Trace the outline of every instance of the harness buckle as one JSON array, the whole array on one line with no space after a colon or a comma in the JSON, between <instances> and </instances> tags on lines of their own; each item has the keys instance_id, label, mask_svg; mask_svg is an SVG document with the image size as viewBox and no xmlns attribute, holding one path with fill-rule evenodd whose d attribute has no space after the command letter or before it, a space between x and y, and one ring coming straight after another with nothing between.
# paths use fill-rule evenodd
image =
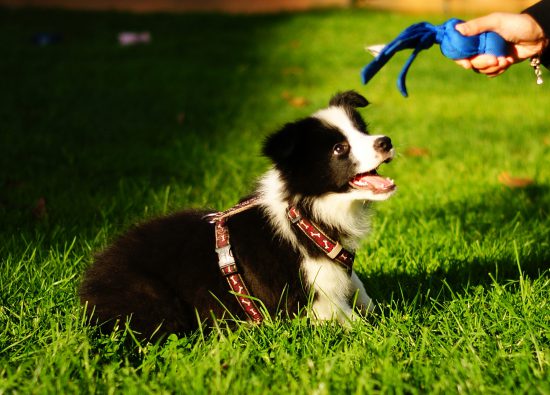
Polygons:
<instances>
[{"instance_id":1,"label":"harness buckle","mask_svg":"<svg viewBox=\"0 0 550 395\"><path fill-rule=\"evenodd\" d=\"M329 258L334 260L339 254L342 250L343 248L342 246L338 241L335 246L333 248L327 255Z\"/></svg>"},{"instance_id":2,"label":"harness buckle","mask_svg":"<svg viewBox=\"0 0 550 395\"><path fill-rule=\"evenodd\" d=\"M292 224L295 224L302 220L302 217L300 213L294 208L289 208L287 211L288 216Z\"/></svg>"},{"instance_id":3,"label":"harness buckle","mask_svg":"<svg viewBox=\"0 0 550 395\"><path fill-rule=\"evenodd\" d=\"M216 248L215 250L218 256L218 262L220 269L224 267L235 263L235 260L232 253L230 244L226 246L220 248Z\"/></svg>"}]
</instances>

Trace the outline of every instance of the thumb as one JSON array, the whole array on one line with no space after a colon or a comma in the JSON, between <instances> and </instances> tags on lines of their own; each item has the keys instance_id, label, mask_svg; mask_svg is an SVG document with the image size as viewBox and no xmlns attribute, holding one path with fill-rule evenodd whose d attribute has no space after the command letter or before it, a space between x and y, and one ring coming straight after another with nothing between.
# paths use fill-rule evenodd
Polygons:
<instances>
[{"instance_id":1,"label":"thumb","mask_svg":"<svg viewBox=\"0 0 550 395\"><path fill-rule=\"evenodd\" d=\"M479 34L486 31L495 31L498 27L498 19L495 15L491 14L483 17L477 18L461 24L456 24L456 29L462 34L466 36L471 36Z\"/></svg>"}]
</instances>

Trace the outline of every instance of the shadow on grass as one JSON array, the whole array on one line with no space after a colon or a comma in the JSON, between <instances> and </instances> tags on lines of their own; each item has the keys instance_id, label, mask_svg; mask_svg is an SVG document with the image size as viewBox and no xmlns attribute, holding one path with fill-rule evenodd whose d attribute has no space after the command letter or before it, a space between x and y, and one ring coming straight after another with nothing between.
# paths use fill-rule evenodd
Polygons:
<instances>
[{"instance_id":1,"label":"shadow on grass","mask_svg":"<svg viewBox=\"0 0 550 395\"><path fill-rule=\"evenodd\" d=\"M399 299L410 300L421 297L438 295L438 300L448 299L470 287L477 286L490 287L494 282L503 283L519 279L521 275L536 278L550 275L550 230L548 226L550 201L550 188L546 185L536 185L521 189L499 188L492 192L478 198L476 202L464 201L454 202L441 206L427 208L411 215L415 217L433 218L439 222L447 223L458 218L463 225L461 236L466 243L466 249L472 249L480 240L483 244L485 237L495 244L495 250L488 252L484 249L468 251L465 258L454 257L452 252L446 264L431 272L420 270L413 274L386 271L374 273L365 281L374 298L381 302Z\"/></svg>"},{"instance_id":2,"label":"shadow on grass","mask_svg":"<svg viewBox=\"0 0 550 395\"><path fill-rule=\"evenodd\" d=\"M292 15L253 16L206 15L135 15L127 14L3 9L0 15L0 73L5 76L0 101L0 215L4 216L3 230L9 233L34 227L33 210L40 198L44 198L51 222L66 226L86 227L106 216L119 223L129 202L138 208L146 205L147 191L162 190L171 184L195 186L204 182L204 169L209 163L206 157L221 154L232 137L227 131L239 132L232 122L257 95L256 79L263 69L259 65L274 29ZM123 30L152 32L152 44L121 48L117 41L117 34ZM42 32L60 34L61 42L42 47L32 44L33 35ZM280 69L269 78L281 78Z\"/></svg>"}]
</instances>

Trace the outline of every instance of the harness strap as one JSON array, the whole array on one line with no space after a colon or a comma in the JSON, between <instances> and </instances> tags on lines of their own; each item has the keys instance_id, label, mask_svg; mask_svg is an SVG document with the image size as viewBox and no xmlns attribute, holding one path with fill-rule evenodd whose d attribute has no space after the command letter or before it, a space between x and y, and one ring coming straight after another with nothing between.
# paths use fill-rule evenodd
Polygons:
<instances>
[{"instance_id":1,"label":"harness strap","mask_svg":"<svg viewBox=\"0 0 550 395\"><path fill-rule=\"evenodd\" d=\"M245 200L226 210L222 212L220 212L209 214L203 217L203 219L208 219L210 223L214 223L220 220L231 216L247 210L259 204L260 197L254 196L249 199Z\"/></svg>"},{"instance_id":2,"label":"harness strap","mask_svg":"<svg viewBox=\"0 0 550 395\"><path fill-rule=\"evenodd\" d=\"M259 199L256 197L251 199L244 201L226 211L205 216L214 224L215 234L215 250L218 256L218 262L221 273L226 279L230 288L233 292L241 307L252 321L256 323L261 323L264 318L257 306L246 286L244 281L238 270L236 262L234 258L229 239L229 231L226 222L226 218L230 216L246 210L254 206L258 203Z\"/></svg>"},{"instance_id":3,"label":"harness strap","mask_svg":"<svg viewBox=\"0 0 550 395\"><path fill-rule=\"evenodd\" d=\"M355 256L353 253L345 249L338 241L334 241L323 232L319 228L314 222L304 218L295 206L289 206L287 210L287 215L292 224L303 233L332 260L333 260L341 264L347 271L351 275L353 265Z\"/></svg>"}]
</instances>

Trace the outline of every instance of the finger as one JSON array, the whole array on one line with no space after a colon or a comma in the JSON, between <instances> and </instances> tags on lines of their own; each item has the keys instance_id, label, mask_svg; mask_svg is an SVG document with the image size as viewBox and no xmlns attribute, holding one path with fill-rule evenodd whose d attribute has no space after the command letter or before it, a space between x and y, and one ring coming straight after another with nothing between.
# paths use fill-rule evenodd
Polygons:
<instances>
[{"instance_id":1,"label":"finger","mask_svg":"<svg viewBox=\"0 0 550 395\"><path fill-rule=\"evenodd\" d=\"M479 72L486 75L491 76L495 76L499 75L511 66L512 63L508 62L505 57L499 57L498 60L498 64L494 66L490 66L485 68L479 69Z\"/></svg>"},{"instance_id":2,"label":"finger","mask_svg":"<svg viewBox=\"0 0 550 395\"><path fill-rule=\"evenodd\" d=\"M507 62L511 65L511 64L515 63L515 61L514 57L510 56L506 56L505 58Z\"/></svg>"},{"instance_id":3,"label":"finger","mask_svg":"<svg viewBox=\"0 0 550 395\"><path fill-rule=\"evenodd\" d=\"M507 69L506 67L505 69L501 69L494 73L488 74L486 74L488 77L493 78L498 76L505 72Z\"/></svg>"},{"instance_id":4,"label":"finger","mask_svg":"<svg viewBox=\"0 0 550 395\"><path fill-rule=\"evenodd\" d=\"M492 67L490 68L485 69L481 70L477 70L479 71L479 73L489 76L493 76L498 74L499 72L504 71L502 68L496 67Z\"/></svg>"},{"instance_id":5,"label":"finger","mask_svg":"<svg viewBox=\"0 0 550 395\"><path fill-rule=\"evenodd\" d=\"M500 22L500 17L498 13L494 13L479 18L473 19L461 24L457 24L455 28L462 34L466 36L470 36L474 35L479 34L486 31L495 31L499 28Z\"/></svg>"},{"instance_id":6,"label":"finger","mask_svg":"<svg viewBox=\"0 0 550 395\"><path fill-rule=\"evenodd\" d=\"M488 54L483 54L470 58L470 61L473 67L480 70L485 69L489 67L494 67L499 65L499 60L496 56Z\"/></svg>"},{"instance_id":7,"label":"finger","mask_svg":"<svg viewBox=\"0 0 550 395\"><path fill-rule=\"evenodd\" d=\"M514 62L513 58L512 58L508 56L498 57L499 65L501 67L507 68L511 66Z\"/></svg>"},{"instance_id":8,"label":"finger","mask_svg":"<svg viewBox=\"0 0 550 395\"><path fill-rule=\"evenodd\" d=\"M471 62L467 59L458 59L460 60L455 60L455 63L464 68L465 69L472 69L472 66Z\"/></svg>"},{"instance_id":9,"label":"finger","mask_svg":"<svg viewBox=\"0 0 550 395\"><path fill-rule=\"evenodd\" d=\"M461 33L462 35L466 36L470 35L467 33L470 31L470 27L467 25L467 21L466 23L462 23L455 25L455 29Z\"/></svg>"}]
</instances>

